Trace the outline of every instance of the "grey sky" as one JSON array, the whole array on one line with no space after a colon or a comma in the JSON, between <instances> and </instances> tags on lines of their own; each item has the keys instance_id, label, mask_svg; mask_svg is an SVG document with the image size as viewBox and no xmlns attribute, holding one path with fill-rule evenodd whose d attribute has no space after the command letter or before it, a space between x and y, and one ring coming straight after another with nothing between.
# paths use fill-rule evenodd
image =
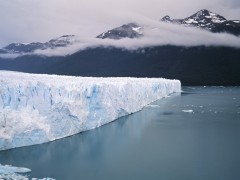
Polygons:
<instances>
[{"instance_id":1,"label":"grey sky","mask_svg":"<svg viewBox=\"0 0 240 180\"><path fill-rule=\"evenodd\" d=\"M240 19L240 0L203 0L199 1L193 0L183 0L179 1L175 0L120 0L68 0L0 0L0 47L11 42L26 42L39 41L43 42L55 37L65 34L75 34L84 37L93 37L103 32L104 31L132 21L140 22L144 19L153 19L158 20L167 14L174 18L182 18L191 15L197 11L204 8L222 15L229 19Z\"/></svg>"}]
</instances>

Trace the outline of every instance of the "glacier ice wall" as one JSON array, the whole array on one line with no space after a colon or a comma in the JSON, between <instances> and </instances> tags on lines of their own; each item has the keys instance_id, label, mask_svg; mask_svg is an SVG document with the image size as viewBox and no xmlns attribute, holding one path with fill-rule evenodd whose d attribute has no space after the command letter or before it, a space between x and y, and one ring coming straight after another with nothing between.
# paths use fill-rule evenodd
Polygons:
<instances>
[{"instance_id":1,"label":"glacier ice wall","mask_svg":"<svg viewBox=\"0 0 240 180\"><path fill-rule=\"evenodd\" d=\"M176 92L180 92L181 88L181 83L177 80L170 80L158 78L104 78L82 77L74 77L50 75L41 75L21 73L4 71L0 71L0 150L4 150L12 148L42 143L51 141L76 134L83 131L95 128L112 121L120 117L139 111L145 106L152 102Z\"/></svg>"}]
</instances>

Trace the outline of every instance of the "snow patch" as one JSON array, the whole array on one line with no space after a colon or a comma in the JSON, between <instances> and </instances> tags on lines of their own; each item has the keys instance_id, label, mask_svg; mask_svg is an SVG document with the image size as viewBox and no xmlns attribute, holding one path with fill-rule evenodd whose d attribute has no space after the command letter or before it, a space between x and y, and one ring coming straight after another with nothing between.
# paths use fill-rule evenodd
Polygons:
<instances>
[{"instance_id":1,"label":"snow patch","mask_svg":"<svg viewBox=\"0 0 240 180\"><path fill-rule=\"evenodd\" d=\"M141 33L141 29L143 28L140 27L132 27L132 30L138 33Z\"/></svg>"},{"instance_id":2,"label":"snow patch","mask_svg":"<svg viewBox=\"0 0 240 180\"><path fill-rule=\"evenodd\" d=\"M207 18L213 18L210 16L204 16Z\"/></svg>"},{"instance_id":3,"label":"snow patch","mask_svg":"<svg viewBox=\"0 0 240 180\"><path fill-rule=\"evenodd\" d=\"M185 22L189 24L194 23L199 23L193 19L189 19L185 21Z\"/></svg>"},{"instance_id":4,"label":"snow patch","mask_svg":"<svg viewBox=\"0 0 240 180\"><path fill-rule=\"evenodd\" d=\"M209 13L211 17L215 17L217 14L210 12Z\"/></svg>"},{"instance_id":5,"label":"snow patch","mask_svg":"<svg viewBox=\"0 0 240 180\"><path fill-rule=\"evenodd\" d=\"M226 20L213 19L212 22L217 23L222 23L226 21Z\"/></svg>"}]
</instances>

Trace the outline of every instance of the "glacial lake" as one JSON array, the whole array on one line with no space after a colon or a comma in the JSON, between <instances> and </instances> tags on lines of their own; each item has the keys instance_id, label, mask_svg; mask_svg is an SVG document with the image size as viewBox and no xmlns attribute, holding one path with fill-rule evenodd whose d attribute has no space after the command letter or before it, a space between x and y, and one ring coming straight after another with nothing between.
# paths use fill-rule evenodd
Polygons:
<instances>
[{"instance_id":1,"label":"glacial lake","mask_svg":"<svg viewBox=\"0 0 240 180\"><path fill-rule=\"evenodd\" d=\"M119 119L102 127L60 140L53 142L34 146L26 147L0 152L0 164L7 164L15 166L26 167L32 170L30 177L36 177L38 178L49 177L59 180L167 180L240 180L240 87L183 87L183 94L162 99L145 108L139 112Z\"/></svg>"}]
</instances>

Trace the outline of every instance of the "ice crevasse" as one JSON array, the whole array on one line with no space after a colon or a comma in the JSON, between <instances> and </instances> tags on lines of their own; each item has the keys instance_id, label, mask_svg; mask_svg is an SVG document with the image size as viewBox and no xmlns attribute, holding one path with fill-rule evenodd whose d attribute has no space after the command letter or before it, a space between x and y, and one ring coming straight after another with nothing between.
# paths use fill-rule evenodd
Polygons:
<instances>
[{"instance_id":1,"label":"ice crevasse","mask_svg":"<svg viewBox=\"0 0 240 180\"><path fill-rule=\"evenodd\" d=\"M120 117L139 111L145 106L159 99L174 93L181 91L181 84L179 80L170 80L159 78L105 78L83 77L77 77L50 75L41 75L4 71L0 71L0 150L4 150L19 147L44 143L76 134L80 132L95 128L115 120Z\"/></svg>"}]
</instances>

